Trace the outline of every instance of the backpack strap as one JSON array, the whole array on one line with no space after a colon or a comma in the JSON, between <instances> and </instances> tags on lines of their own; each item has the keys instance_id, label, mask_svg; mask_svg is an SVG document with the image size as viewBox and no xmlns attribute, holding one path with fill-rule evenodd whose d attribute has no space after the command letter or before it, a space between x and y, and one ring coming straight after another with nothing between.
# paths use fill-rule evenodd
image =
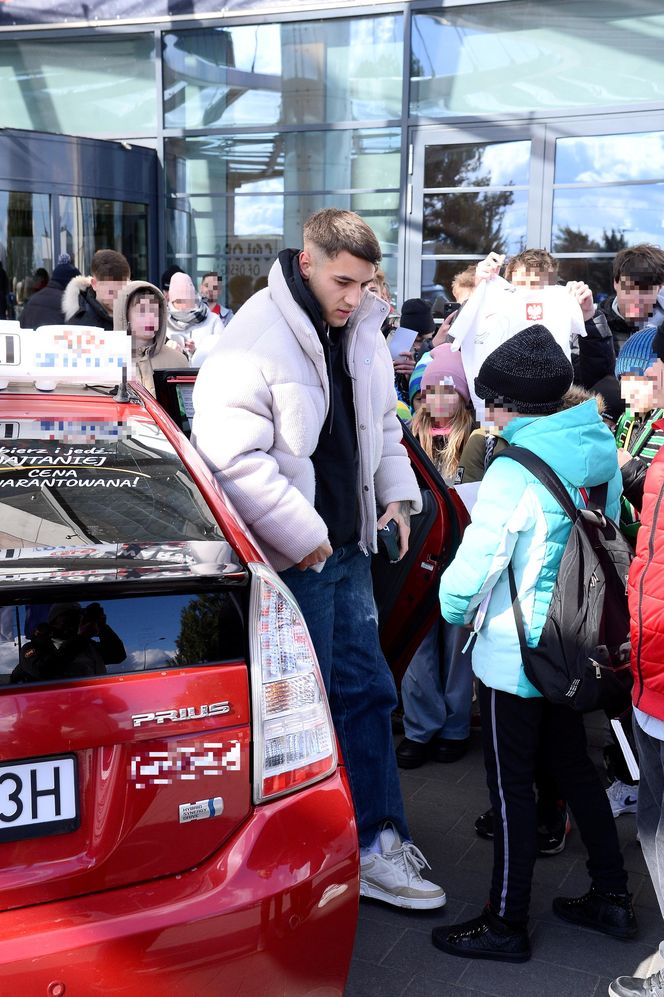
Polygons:
<instances>
[{"instance_id":1,"label":"backpack strap","mask_svg":"<svg viewBox=\"0 0 664 997\"><path fill-rule=\"evenodd\" d=\"M559 477L549 466L546 462L532 451L526 448L510 445L494 458L494 461L503 458L508 458L522 465L534 475L554 497L572 521L576 520L578 510Z\"/></svg>"},{"instance_id":2,"label":"backpack strap","mask_svg":"<svg viewBox=\"0 0 664 997\"><path fill-rule=\"evenodd\" d=\"M515 623L519 641L523 663L529 658L529 648L527 642L523 620L523 615L518 596L516 582L511 561L508 565L508 574L510 593Z\"/></svg>"},{"instance_id":3,"label":"backpack strap","mask_svg":"<svg viewBox=\"0 0 664 997\"><path fill-rule=\"evenodd\" d=\"M604 483L591 488L587 504L589 509L597 509L603 513L605 513L608 489L608 482Z\"/></svg>"}]
</instances>

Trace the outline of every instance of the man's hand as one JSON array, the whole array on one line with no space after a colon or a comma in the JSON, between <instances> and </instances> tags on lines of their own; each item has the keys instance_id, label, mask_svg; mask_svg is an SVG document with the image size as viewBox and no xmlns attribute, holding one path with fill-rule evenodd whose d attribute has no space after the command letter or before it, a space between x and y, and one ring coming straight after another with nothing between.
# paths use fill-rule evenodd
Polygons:
<instances>
[{"instance_id":1,"label":"man's hand","mask_svg":"<svg viewBox=\"0 0 664 997\"><path fill-rule=\"evenodd\" d=\"M488 279L499 273L505 258L504 254L498 254L494 252L490 252L485 259L477 265L475 273L475 286L478 286L481 281Z\"/></svg>"},{"instance_id":2,"label":"man's hand","mask_svg":"<svg viewBox=\"0 0 664 997\"><path fill-rule=\"evenodd\" d=\"M565 285L566 289L575 299L581 307L584 322L591 320L594 316L595 312L595 304L593 298L592 292L588 285L581 281L570 281Z\"/></svg>"},{"instance_id":3,"label":"man's hand","mask_svg":"<svg viewBox=\"0 0 664 997\"><path fill-rule=\"evenodd\" d=\"M394 520L397 524L399 529L400 559L402 559L408 550L408 545L410 530L410 502L406 501L402 502L391 502L386 508L383 514L378 521L377 525L378 529L382 529L390 520Z\"/></svg>"},{"instance_id":4,"label":"man's hand","mask_svg":"<svg viewBox=\"0 0 664 997\"><path fill-rule=\"evenodd\" d=\"M321 562L325 562L333 553L332 548L328 541L325 541L298 563L294 566L301 570L305 570L310 567Z\"/></svg>"},{"instance_id":5,"label":"man's hand","mask_svg":"<svg viewBox=\"0 0 664 997\"><path fill-rule=\"evenodd\" d=\"M403 374L409 377L415 366L415 361L411 353L401 353L393 362L394 371L398 374Z\"/></svg>"}]
</instances>

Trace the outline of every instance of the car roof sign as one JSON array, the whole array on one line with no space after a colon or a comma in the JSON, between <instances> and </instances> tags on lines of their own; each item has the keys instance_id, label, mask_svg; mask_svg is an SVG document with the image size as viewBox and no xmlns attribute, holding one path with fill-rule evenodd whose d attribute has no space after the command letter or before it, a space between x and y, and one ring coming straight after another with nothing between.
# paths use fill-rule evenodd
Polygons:
<instances>
[{"instance_id":1,"label":"car roof sign","mask_svg":"<svg viewBox=\"0 0 664 997\"><path fill-rule=\"evenodd\" d=\"M132 376L131 336L124 330L107 331L100 328L65 325L42 326L37 330L21 329L17 322L1 321L0 326L0 391L12 385L34 382L38 391L53 391L58 383L64 386L101 385L118 386Z\"/></svg>"}]
</instances>

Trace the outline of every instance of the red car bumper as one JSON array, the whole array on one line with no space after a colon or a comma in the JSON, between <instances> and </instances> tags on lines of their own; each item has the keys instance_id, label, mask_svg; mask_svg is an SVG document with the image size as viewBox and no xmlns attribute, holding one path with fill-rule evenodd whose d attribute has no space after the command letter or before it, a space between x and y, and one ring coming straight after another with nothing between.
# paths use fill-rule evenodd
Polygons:
<instances>
[{"instance_id":1,"label":"red car bumper","mask_svg":"<svg viewBox=\"0 0 664 997\"><path fill-rule=\"evenodd\" d=\"M238 997L342 997L350 962L358 911L359 877L356 827L345 770L341 767L327 781L254 810L245 824L211 859L184 874L97 894L5 912L0 917L0 993L30 997L78 997L86 995L153 997L164 995Z\"/></svg>"}]
</instances>

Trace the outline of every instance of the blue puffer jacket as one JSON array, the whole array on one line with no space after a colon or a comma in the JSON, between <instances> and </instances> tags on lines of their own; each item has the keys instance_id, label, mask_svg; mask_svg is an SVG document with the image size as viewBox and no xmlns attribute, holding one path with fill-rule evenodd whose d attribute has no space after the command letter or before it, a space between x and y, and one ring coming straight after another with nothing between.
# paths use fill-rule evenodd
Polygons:
<instances>
[{"instance_id":1,"label":"blue puffer jacket","mask_svg":"<svg viewBox=\"0 0 664 997\"><path fill-rule=\"evenodd\" d=\"M475 625L479 631L472 653L473 672L489 687L525 697L540 695L525 676L510 597L507 565L512 561L529 646L537 645L544 624L563 551L572 526L569 519L552 496L530 472L517 463L501 458L490 466L480 486L472 516L454 560L442 576L440 594L442 616L452 624L469 624L482 603ZM547 462L562 479L577 507L585 505L579 490L609 481L606 513L617 522L622 484L614 438L600 416L594 398L548 417L516 417L502 433L508 443L530 449Z\"/></svg>"}]
</instances>

